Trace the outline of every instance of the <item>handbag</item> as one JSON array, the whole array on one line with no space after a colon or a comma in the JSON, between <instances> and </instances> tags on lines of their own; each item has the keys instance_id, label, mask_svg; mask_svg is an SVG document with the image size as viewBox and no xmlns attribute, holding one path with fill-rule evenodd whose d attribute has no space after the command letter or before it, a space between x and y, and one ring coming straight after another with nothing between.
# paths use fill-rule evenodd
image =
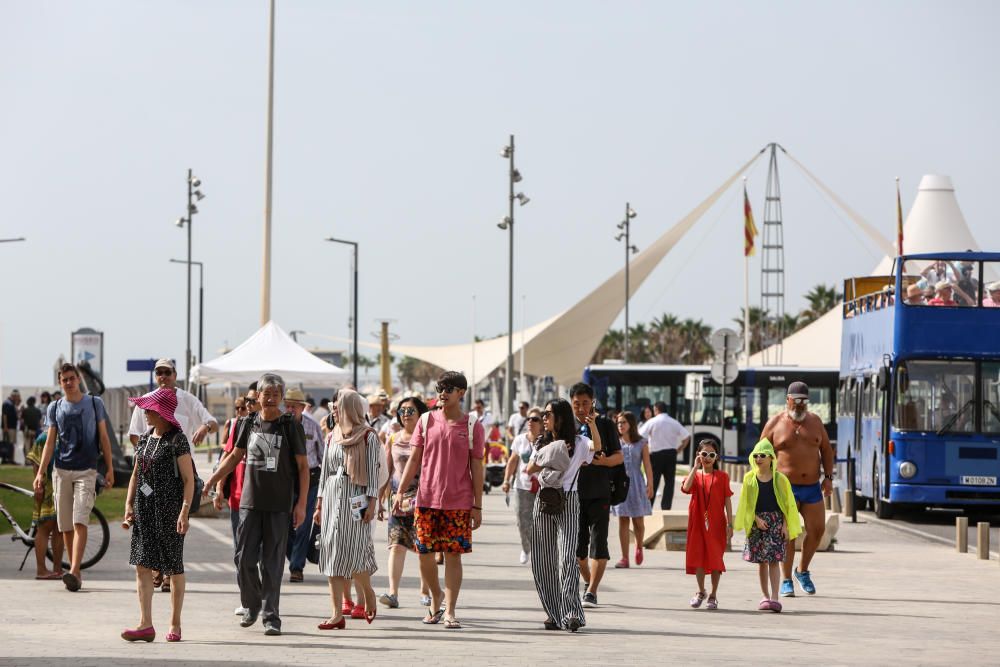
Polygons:
<instances>
[{"instance_id":1,"label":"handbag","mask_svg":"<svg viewBox=\"0 0 1000 667\"><path fill-rule=\"evenodd\" d=\"M541 487L537 495L539 512L551 515L562 515L566 506L566 494L561 485L557 487ZM579 467L577 473L571 486L575 485L579 475Z\"/></svg>"},{"instance_id":2,"label":"handbag","mask_svg":"<svg viewBox=\"0 0 1000 667\"><path fill-rule=\"evenodd\" d=\"M627 498L630 486L630 480L627 474L624 464L613 467L611 470L610 483L610 505L617 505L624 502Z\"/></svg>"}]
</instances>

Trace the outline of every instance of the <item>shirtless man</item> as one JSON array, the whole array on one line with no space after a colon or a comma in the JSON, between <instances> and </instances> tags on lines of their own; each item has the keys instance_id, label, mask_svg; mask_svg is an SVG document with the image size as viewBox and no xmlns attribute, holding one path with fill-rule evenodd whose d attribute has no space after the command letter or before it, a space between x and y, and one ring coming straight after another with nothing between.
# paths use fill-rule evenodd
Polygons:
<instances>
[{"instance_id":1,"label":"shirtless man","mask_svg":"<svg viewBox=\"0 0 1000 667\"><path fill-rule=\"evenodd\" d=\"M797 381L790 384L787 394L786 411L771 418L765 427L761 437L770 439L777 454L777 468L790 480L798 508L804 519L806 530L799 568L795 569L795 577L804 592L811 595L817 592L808 569L825 530L825 510L823 497L831 495L834 472L834 454L821 418L808 411L809 387L803 382ZM786 550L780 594L784 597L795 596L792 579L795 551L794 541L789 541ZM821 482L820 459L823 473Z\"/></svg>"}]
</instances>

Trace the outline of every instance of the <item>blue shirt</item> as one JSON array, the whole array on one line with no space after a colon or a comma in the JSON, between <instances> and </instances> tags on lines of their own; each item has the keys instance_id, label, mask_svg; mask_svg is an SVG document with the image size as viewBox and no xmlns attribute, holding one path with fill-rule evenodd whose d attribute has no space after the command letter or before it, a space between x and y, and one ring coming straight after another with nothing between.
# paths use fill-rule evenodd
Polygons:
<instances>
[{"instance_id":1,"label":"blue shirt","mask_svg":"<svg viewBox=\"0 0 1000 667\"><path fill-rule=\"evenodd\" d=\"M47 411L48 424L56 426L58 434L54 455L54 464L56 468L66 470L81 470L96 469L100 451L97 424L108 419L105 407L100 397L85 396L75 404L64 398L50 404Z\"/></svg>"}]
</instances>

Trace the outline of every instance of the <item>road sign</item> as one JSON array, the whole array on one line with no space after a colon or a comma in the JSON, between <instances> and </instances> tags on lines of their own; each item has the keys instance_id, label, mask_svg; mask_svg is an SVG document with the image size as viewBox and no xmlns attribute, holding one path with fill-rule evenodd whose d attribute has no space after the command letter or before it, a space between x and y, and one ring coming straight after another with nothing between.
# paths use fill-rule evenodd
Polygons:
<instances>
[{"instance_id":1,"label":"road sign","mask_svg":"<svg viewBox=\"0 0 1000 667\"><path fill-rule=\"evenodd\" d=\"M716 356L721 356L726 350L730 354L735 354L742 350L742 340L740 335L732 329L726 328L722 328L714 331L710 338L710 343L717 354Z\"/></svg>"},{"instance_id":2,"label":"road sign","mask_svg":"<svg viewBox=\"0 0 1000 667\"><path fill-rule=\"evenodd\" d=\"M722 361L717 361L712 364L711 371L711 378L720 384L731 384L736 380L738 372L738 366L732 358L724 362Z\"/></svg>"},{"instance_id":3,"label":"road sign","mask_svg":"<svg viewBox=\"0 0 1000 667\"><path fill-rule=\"evenodd\" d=\"M548 394L552 394L555 390L555 386L554 377L550 375L543 376L543 389L544 393Z\"/></svg>"},{"instance_id":4,"label":"road sign","mask_svg":"<svg viewBox=\"0 0 1000 667\"><path fill-rule=\"evenodd\" d=\"M71 333L71 355L72 363L77 364L86 360L99 376L103 377L103 333L90 328L82 328Z\"/></svg>"},{"instance_id":5,"label":"road sign","mask_svg":"<svg viewBox=\"0 0 1000 667\"><path fill-rule=\"evenodd\" d=\"M701 400L703 394L702 385L704 376L700 373L687 373L685 376L685 384L684 399L691 401Z\"/></svg>"}]
</instances>

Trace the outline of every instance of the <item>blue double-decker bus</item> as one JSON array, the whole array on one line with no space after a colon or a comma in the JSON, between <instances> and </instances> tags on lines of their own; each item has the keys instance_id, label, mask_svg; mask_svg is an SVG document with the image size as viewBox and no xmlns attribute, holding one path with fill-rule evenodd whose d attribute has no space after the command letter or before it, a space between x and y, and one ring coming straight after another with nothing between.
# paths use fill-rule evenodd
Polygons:
<instances>
[{"instance_id":1,"label":"blue double-decker bus","mask_svg":"<svg viewBox=\"0 0 1000 667\"><path fill-rule=\"evenodd\" d=\"M886 518L898 507L1000 508L1000 253L963 252L913 255L897 258L890 276L869 276L845 280L837 426L839 458L853 458L857 505L870 504L879 517ZM842 473L837 484L845 488L850 482Z\"/></svg>"}]
</instances>

